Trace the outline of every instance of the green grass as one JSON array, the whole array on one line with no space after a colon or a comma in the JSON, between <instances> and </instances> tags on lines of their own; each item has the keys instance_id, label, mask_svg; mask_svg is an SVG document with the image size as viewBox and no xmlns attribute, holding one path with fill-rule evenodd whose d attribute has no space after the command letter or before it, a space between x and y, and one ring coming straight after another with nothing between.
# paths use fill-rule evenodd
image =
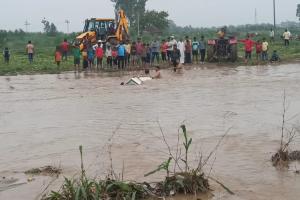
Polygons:
<instances>
[{"instance_id":1,"label":"green grass","mask_svg":"<svg viewBox=\"0 0 300 200\"><path fill-rule=\"evenodd\" d=\"M54 56L49 55L52 53L46 54L42 54L36 53L38 54L34 57L34 61L31 65L28 60L27 55L23 54L18 54L12 55L10 63L8 65L4 63L3 58L0 59L1 64L0 65L0 75L10 75L25 74L46 73L58 73L64 71L68 71L73 69L72 59L71 58L67 61L66 62L62 62L60 67L57 67L56 63L54 63Z\"/></svg>"},{"instance_id":2,"label":"green grass","mask_svg":"<svg viewBox=\"0 0 300 200\"><path fill-rule=\"evenodd\" d=\"M54 61L54 53L57 45L61 43L64 38L68 38L71 42L74 38L74 34L69 35L59 34L55 37L51 37L41 33L34 33L26 34L19 36L13 33L8 35L0 37L0 45L1 53L4 48L7 47L9 48L11 53L10 62L8 65L4 63L3 55L0 56L0 75L11 75L24 74L47 73L58 73L64 71L73 70L73 58L71 58L66 62L62 62L59 69ZM28 57L25 51L25 48L29 40L31 40L35 46L35 51L34 61L31 65L28 60Z\"/></svg>"}]
</instances>

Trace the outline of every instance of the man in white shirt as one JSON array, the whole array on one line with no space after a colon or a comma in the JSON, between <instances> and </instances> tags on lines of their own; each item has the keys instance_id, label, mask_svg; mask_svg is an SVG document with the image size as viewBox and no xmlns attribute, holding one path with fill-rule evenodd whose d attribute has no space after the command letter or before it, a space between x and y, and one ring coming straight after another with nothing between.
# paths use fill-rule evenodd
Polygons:
<instances>
[{"instance_id":1,"label":"man in white shirt","mask_svg":"<svg viewBox=\"0 0 300 200\"><path fill-rule=\"evenodd\" d=\"M283 34L283 36L285 43L286 48L288 45L289 47L289 42L291 35L290 31L288 31L287 28Z\"/></svg>"},{"instance_id":2,"label":"man in white shirt","mask_svg":"<svg viewBox=\"0 0 300 200\"><path fill-rule=\"evenodd\" d=\"M173 50L174 45L177 45L177 41L176 41L174 36L171 36L169 42L168 43L168 47L167 51L169 62L171 59L171 57Z\"/></svg>"},{"instance_id":3,"label":"man in white shirt","mask_svg":"<svg viewBox=\"0 0 300 200\"><path fill-rule=\"evenodd\" d=\"M34 46L31 41L28 41L28 43L26 47L26 53L28 54L28 58L31 65L33 61L34 50Z\"/></svg>"}]
</instances>

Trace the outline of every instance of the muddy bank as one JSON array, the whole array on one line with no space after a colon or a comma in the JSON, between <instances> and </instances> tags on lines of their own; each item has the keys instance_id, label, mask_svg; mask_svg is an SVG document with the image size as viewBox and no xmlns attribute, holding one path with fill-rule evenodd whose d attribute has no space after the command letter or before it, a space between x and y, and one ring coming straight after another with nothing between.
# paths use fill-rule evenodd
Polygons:
<instances>
[{"instance_id":1,"label":"muddy bank","mask_svg":"<svg viewBox=\"0 0 300 200\"><path fill-rule=\"evenodd\" d=\"M236 193L234 197L230 196L221 188L214 186L215 199L250 199L297 200L299 196L300 177L292 170L300 164L292 165L289 170L280 172L273 168L269 158L276 152L280 138L280 132L282 101L282 93L285 88L290 103L288 116L294 116L300 109L300 69L298 64L281 66L263 66L208 68L190 67L181 74L174 74L167 70L162 71L163 79L148 82L144 85L137 87L126 87L118 85L136 73L134 72L108 77L104 74L82 74L78 78L72 73L57 75L40 75L0 77L0 150L3 154L0 158L0 176L14 177L22 175L14 173L46 165L61 166L64 176L74 176L80 169L80 163L78 159L78 146L83 145L86 149L85 162L91 177L100 177L108 171L107 144L114 130L119 127L113 139L112 154L115 169L121 171L124 160L125 179L141 181L144 174L154 169L168 153L162 141L156 122L158 118L172 147L176 146L178 125L184 120L191 131L195 145L192 151L196 153L200 150L207 155L221 136L229 127L233 127L230 133L219 150L211 173ZM32 200L52 181L52 177L39 177L34 181L0 192L0 199ZM57 189L61 184L61 177L53 182L51 189ZM158 175L148 179L156 181L162 176ZM300 149L298 145L292 149Z\"/></svg>"}]
</instances>

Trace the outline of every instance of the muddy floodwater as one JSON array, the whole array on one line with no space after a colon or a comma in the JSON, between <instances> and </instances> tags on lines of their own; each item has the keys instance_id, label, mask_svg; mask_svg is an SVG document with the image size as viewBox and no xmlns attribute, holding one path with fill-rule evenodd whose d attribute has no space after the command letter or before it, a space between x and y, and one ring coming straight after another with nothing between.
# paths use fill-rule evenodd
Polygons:
<instances>
[{"instance_id":1,"label":"muddy floodwater","mask_svg":"<svg viewBox=\"0 0 300 200\"><path fill-rule=\"evenodd\" d=\"M109 168L108 147L110 143L115 172L120 172L124 162L124 175L126 179L142 181L144 174L156 168L163 160L168 158L168 151L161 137L157 121L159 121L169 143L173 149L176 145L178 128L182 122L186 124L189 134L193 139L193 146L191 150L191 162L195 162L200 152L207 155L230 126L231 130L206 168L208 173L213 163L211 174L237 194L233 196L227 193L217 185L213 184L215 199L236 200L300 200L300 175L293 172L300 167L300 163L292 163L289 169L281 171L274 169L269 159L279 146L283 93L285 89L288 103L287 117L291 119L287 125L297 127L300 123L300 116L296 115L300 112L300 64L278 66L193 68L187 69L181 74L175 74L168 70L162 71L163 79L149 81L141 86L120 86L121 81L126 81L132 74L115 74L111 77L106 74L81 74L79 78L72 73L56 75L35 75L0 77L0 200L36 200L53 178L47 177L34 177L33 181L27 182L28 176L21 173L29 169L49 165L61 167L65 176L72 176L80 170L80 163L78 145L84 145L84 162L90 177L103 177ZM62 180L55 180L49 188L59 188ZM158 180L164 174L156 174L146 180ZM299 138L291 147L300 150Z\"/></svg>"}]
</instances>

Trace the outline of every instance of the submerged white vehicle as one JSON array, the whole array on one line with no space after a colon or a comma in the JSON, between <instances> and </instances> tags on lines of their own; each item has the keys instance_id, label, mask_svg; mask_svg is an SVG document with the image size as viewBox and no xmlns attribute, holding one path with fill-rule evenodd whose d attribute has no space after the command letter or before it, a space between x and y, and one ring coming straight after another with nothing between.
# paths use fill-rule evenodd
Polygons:
<instances>
[{"instance_id":1,"label":"submerged white vehicle","mask_svg":"<svg viewBox=\"0 0 300 200\"><path fill-rule=\"evenodd\" d=\"M145 82L153 79L150 77L134 77L130 79L126 84L127 85L142 85L144 81Z\"/></svg>"}]
</instances>

